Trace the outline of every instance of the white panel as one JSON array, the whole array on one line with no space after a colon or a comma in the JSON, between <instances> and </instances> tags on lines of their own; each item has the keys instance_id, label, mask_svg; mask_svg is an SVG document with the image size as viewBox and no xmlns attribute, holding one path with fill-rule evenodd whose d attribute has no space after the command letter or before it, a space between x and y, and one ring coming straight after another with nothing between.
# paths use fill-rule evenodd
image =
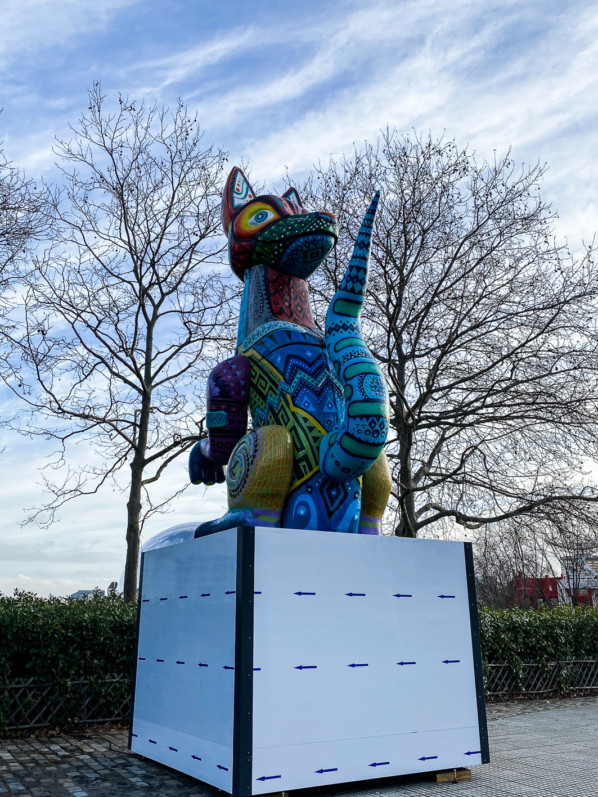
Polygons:
<instances>
[{"instance_id":1,"label":"white panel","mask_svg":"<svg viewBox=\"0 0 598 797\"><path fill-rule=\"evenodd\" d=\"M254 757L253 778L255 794L332 783L479 763L480 746L464 552L463 543L258 528L256 534L254 661Z\"/></svg>"},{"instance_id":2,"label":"white panel","mask_svg":"<svg viewBox=\"0 0 598 797\"><path fill-rule=\"evenodd\" d=\"M232 788L232 777L236 588L236 528L227 531L145 553L133 726L132 750L230 792Z\"/></svg>"}]
</instances>

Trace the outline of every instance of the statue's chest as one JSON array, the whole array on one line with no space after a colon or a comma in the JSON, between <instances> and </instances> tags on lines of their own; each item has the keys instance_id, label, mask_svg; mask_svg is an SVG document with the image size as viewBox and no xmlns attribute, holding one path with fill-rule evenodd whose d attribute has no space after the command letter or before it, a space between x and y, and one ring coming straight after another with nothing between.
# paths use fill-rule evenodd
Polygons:
<instances>
[{"instance_id":1,"label":"statue's chest","mask_svg":"<svg viewBox=\"0 0 598 797\"><path fill-rule=\"evenodd\" d=\"M272 423L285 426L292 431L295 425L299 428L308 427L319 437L334 428L343 417L344 407L343 391L329 360L323 341L288 325L272 329L249 347L243 347L243 353L251 362L250 408L255 426L264 426Z\"/></svg>"}]
</instances>

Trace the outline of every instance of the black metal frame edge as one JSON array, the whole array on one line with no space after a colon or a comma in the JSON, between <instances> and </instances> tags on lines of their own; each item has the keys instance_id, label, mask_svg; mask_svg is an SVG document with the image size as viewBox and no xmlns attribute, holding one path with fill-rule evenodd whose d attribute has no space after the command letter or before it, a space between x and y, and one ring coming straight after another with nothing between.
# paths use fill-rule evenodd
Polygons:
<instances>
[{"instance_id":1,"label":"black metal frame edge","mask_svg":"<svg viewBox=\"0 0 598 797\"><path fill-rule=\"evenodd\" d=\"M255 526L243 526L237 528L237 561L235 647L234 714L232 793L238 797L247 797L252 794L253 715L253 648L254 602Z\"/></svg>"},{"instance_id":2,"label":"black metal frame edge","mask_svg":"<svg viewBox=\"0 0 598 797\"><path fill-rule=\"evenodd\" d=\"M136 628L135 655L132 679L131 684L130 713L128 743L128 749L132 750L132 741L135 697L136 680L137 672L139 648L139 635L142 600L143 574L145 553L142 552L140 558L140 573L138 591L138 598Z\"/></svg>"},{"instance_id":3,"label":"black metal frame edge","mask_svg":"<svg viewBox=\"0 0 598 797\"><path fill-rule=\"evenodd\" d=\"M471 635L473 652L475 680L482 763L490 763L489 743L485 701L484 683L479 626L479 617L476 592L472 543L464 543L464 553L470 613Z\"/></svg>"}]
</instances>

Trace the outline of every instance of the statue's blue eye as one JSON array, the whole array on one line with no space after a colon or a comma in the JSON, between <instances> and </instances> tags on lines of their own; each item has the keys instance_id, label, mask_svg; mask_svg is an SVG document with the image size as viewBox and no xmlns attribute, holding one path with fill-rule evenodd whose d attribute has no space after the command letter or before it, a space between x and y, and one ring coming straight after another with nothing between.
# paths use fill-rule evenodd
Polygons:
<instances>
[{"instance_id":1,"label":"statue's blue eye","mask_svg":"<svg viewBox=\"0 0 598 797\"><path fill-rule=\"evenodd\" d=\"M251 217L248 221L249 226L253 226L252 227L261 225L274 218L275 216L274 212L266 209L261 209Z\"/></svg>"}]
</instances>

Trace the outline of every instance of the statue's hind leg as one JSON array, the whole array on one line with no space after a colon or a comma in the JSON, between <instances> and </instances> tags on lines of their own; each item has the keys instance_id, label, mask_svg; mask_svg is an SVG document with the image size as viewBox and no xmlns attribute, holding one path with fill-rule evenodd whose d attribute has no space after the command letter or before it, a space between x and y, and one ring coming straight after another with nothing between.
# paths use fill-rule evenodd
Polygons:
<instances>
[{"instance_id":1,"label":"statue's hind leg","mask_svg":"<svg viewBox=\"0 0 598 797\"><path fill-rule=\"evenodd\" d=\"M236 526L251 525L279 527L281 517L291 480L293 464L293 445L291 435L285 427L271 425L250 431L237 444L231 453L226 476L229 511L218 520L203 523L195 530L196 537Z\"/></svg>"},{"instance_id":2,"label":"statue's hind leg","mask_svg":"<svg viewBox=\"0 0 598 797\"><path fill-rule=\"evenodd\" d=\"M368 534L381 534L381 520L387 504L391 489L391 475L386 455L383 450L370 468L366 471L362 478L362 487L361 510L359 522L359 533Z\"/></svg>"}]
</instances>

